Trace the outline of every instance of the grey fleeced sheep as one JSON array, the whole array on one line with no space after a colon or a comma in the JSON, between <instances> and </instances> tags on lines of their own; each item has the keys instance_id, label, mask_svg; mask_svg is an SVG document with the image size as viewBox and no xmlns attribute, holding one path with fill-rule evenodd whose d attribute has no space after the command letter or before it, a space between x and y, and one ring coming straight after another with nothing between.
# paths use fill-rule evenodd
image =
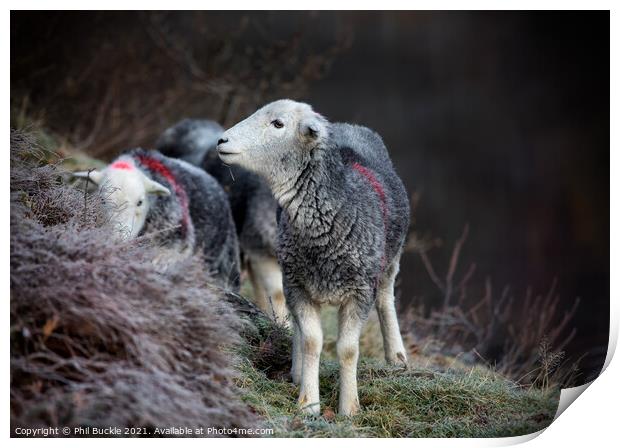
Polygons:
<instances>
[{"instance_id":1,"label":"grey fleeced sheep","mask_svg":"<svg viewBox=\"0 0 620 448\"><path fill-rule=\"evenodd\" d=\"M196 166L201 166L204 158L207 153L216 147L217 142L224 131L221 125L214 121L205 119L184 119L164 131L155 144L155 148L163 154L170 157L184 160Z\"/></svg>"},{"instance_id":2,"label":"grey fleeced sheep","mask_svg":"<svg viewBox=\"0 0 620 448\"><path fill-rule=\"evenodd\" d=\"M239 286L239 247L228 200L221 186L208 174L187 162L166 157L158 152L135 149L121 155L103 170L73 173L76 177L88 178L103 189L108 196L110 217L116 224L121 238L132 238L143 235L148 236L163 249L157 262L166 263L172 257L185 256L201 251L209 271L221 286L237 291Z\"/></svg>"},{"instance_id":3,"label":"grey fleeced sheep","mask_svg":"<svg viewBox=\"0 0 620 448\"><path fill-rule=\"evenodd\" d=\"M319 413L319 360L322 347L321 304L339 305L339 325L337 347L340 369L339 413L353 415L359 408L356 375L361 330L373 305L377 308L383 337L386 360L391 363L407 363L394 305L394 283L409 223L409 206L406 191L392 164L386 148L378 134L365 127L338 123L331 124L308 105L288 100L280 100L267 105L225 132L217 144L221 161L254 171L266 179L282 209L279 219L277 255L282 268L286 301L293 317L294 330L292 378L300 387L299 404L306 412Z\"/></svg>"},{"instance_id":4,"label":"grey fleeced sheep","mask_svg":"<svg viewBox=\"0 0 620 448\"><path fill-rule=\"evenodd\" d=\"M259 307L270 316L282 323L288 323L287 312L282 287L282 275L276 257L275 249L277 228L276 217L277 204L267 183L257 174L240 167L224 165L219 158L215 149L217 142L224 130L219 124L211 120L185 119L166 130L156 142L156 148L165 155L182 159L199 166L218 180L228 194L239 240L240 247L253 287L255 299Z\"/></svg>"}]
</instances>

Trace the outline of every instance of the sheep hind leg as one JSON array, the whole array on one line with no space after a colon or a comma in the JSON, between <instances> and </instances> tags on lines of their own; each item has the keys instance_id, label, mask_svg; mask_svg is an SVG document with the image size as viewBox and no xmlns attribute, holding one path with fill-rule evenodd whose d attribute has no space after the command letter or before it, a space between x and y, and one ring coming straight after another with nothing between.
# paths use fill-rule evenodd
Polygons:
<instances>
[{"instance_id":1,"label":"sheep hind leg","mask_svg":"<svg viewBox=\"0 0 620 448\"><path fill-rule=\"evenodd\" d=\"M279 265L276 259L269 257L255 257L251 259L252 274L254 291L260 307L272 318L288 328L289 324L288 313L283 292L282 281L282 273Z\"/></svg>"},{"instance_id":2,"label":"sheep hind leg","mask_svg":"<svg viewBox=\"0 0 620 448\"><path fill-rule=\"evenodd\" d=\"M399 262L397 257L384 273L379 284L377 292L376 308L379 319L383 340L385 359L390 364L407 366L407 361L406 352L400 332L395 306L394 287L395 278L399 270Z\"/></svg>"},{"instance_id":3,"label":"sheep hind leg","mask_svg":"<svg viewBox=\"0 0 620 448\"><path fill-rule=\"evenodd\" d=\"M295 319L292 319L293 325L292 352L292 361L291 374L292 382L297 385L300 385L301 381L302 369L302 361L301 338L301 330Z\"/></svg>"},{"instance_id":4,"label":"sheep hind leg","mask_svg":"<svg viewBox=\"0 0 620 448\"><path fill-rule=\"evenodd\" d=\"M260 270L259 265L259 259L252 257L248 257L247 267L248 273L254 294L254 301L259 308L266 314L272 318L272 311L267 298L267 295L260 280L259 274Z\"/></svg>"}]
</instances>

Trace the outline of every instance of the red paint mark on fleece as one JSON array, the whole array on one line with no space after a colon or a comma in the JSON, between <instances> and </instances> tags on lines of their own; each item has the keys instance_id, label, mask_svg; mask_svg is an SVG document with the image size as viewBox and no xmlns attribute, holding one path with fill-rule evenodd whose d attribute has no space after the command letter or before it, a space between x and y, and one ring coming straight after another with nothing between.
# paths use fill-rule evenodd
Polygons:
<instances>
[{"instance_id":1,"label":"red paint mark on fleece","mask_svg":"<svg viewBox=\"0 0 620 448\"><path fill-rule=\"evenodd\" d=\"M128 170L132 170L134 167L133 165L125 161L116 161L109 166L114 169Z\"/></svg>"},{"instance_id":2,"label":"red paint mark on fleece","mask_svg":"<svg viewBox=\"0 0 620 448\"><path fill-rule=\"evenodd\" d=\"M189 202L187 194L181 185L176 180L174 176L166 166L158 160L144 155L139 155L138 158L141 164L164 177L172 187L182 207L182 231L185 237L187 235L190 225L189 206Z\"/></svg>"},{"instance_id":3,"label":"red paint mark on fleece","mask_svg":"<svg viewBox=\"0 0 620 448\"><path fill-rule=\"evenodd\" d=\"M387 233L388 229L387 214L388 211L387 206L385 191L382 185L371 170L363 166L357 162L352 162L352 168L361 174L367 180L379 197L384 227L384 247L381 262L381 274L384 271L386 262L385 251ZM379 278L377 276L376 282L378 287Z\"/></svg>"}]
</instances>

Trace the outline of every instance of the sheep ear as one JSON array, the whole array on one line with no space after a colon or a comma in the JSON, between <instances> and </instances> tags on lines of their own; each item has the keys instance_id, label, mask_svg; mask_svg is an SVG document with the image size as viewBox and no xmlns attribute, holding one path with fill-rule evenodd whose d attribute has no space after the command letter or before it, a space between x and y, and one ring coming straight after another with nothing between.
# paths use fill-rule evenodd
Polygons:
<instances>
[{"instance_id":1,"label":"sheep ear","mask_svg":"<svg viewBox=\"0 0 620 448\"><path fill-rule=\"evenodd\" d=\"M97 170L92 170L90 171L86 171L74 172L73 175L74 177L88 179L98 185L102 182L104 176L102 172Z\"/></svg>"},{"instance_id":2,"label":"sheep ear","mask_svg":"<svg viewBox=\"0 0 620 448\"><path fill-rule=\"evenodd\" d=\"M319 115L302 119L299 125L300 127L300 132L302 136L311 140L317 140L321 136L325 129L325 125L322 118Z\"/></svg>"},{"instance_id":3,"label":"sheep ear","mask_svg":"<svg viewBox=\"0 0 620 448\"><path fill-rule=\"evenodd\" d=\"M145 178L145 189L147 193L159 195L168 196L171 194L170 190L161 184L148 178Z\"/></svg>"}]
</instances>

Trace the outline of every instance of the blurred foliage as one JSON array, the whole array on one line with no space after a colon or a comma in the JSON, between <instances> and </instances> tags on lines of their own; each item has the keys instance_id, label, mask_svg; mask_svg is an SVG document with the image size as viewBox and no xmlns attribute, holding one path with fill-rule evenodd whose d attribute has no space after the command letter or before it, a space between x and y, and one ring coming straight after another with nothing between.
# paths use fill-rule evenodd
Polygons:
<instances>
[{"instance_id":1,"label":"blurred foliage","mask_svg":"<svg viewBox=\"0 0 620 448\"><path fill-rule=\"evenodd\" d=\"M304 37L312 20L312 14L300 15L299 27L288 32L275 31L269 13L235 16L211 12L149 12L84 14L83 13L48 13L45 22L36 13L21 17L11 29L13 56L11 70L12 106L57 133L65 136L78 151L87 150L92 156L110 159L121 150L141 145L150 146L165 127L184 117L207 117L229 126L268 101L284 97L298 99L307 94L308 85L327 74L333 60L351 44L351 32L344 30L326 38L324 45L310 45Z\"/></svg>"},{"instance_id":2,"label":"blurred foliage","mask_svg":"<svg viewBox=\"0 0 620 448\"><path fill-rule=\"evenodd\" d=\"M565 356L564 350L576 335L573 319L580 303L580 299L575 299L568 310L562 310L555 279L545 294L535 294L530 287L523 298L516 297L509 287L504 287L498 295L489 277L483 280L476 278L477 265L473 262L463 266L462 252L470 231L467 224L450 252L446 268L439 271L436 257L428 255L439 245L438 241L421 238L415 231L410 234L406 250L419 256L442 301L433 308L425 307L422 297L414 297L409 308L403 311L403 329L416 343L430 351L457 356L469 363L482 362L520 384L548 388L550 384L562 387L573 387L580 380L579 359L570 359ZM484 282L483 294L479 296L475 287L476 282Z\"/></svg>"}]
</instances>

